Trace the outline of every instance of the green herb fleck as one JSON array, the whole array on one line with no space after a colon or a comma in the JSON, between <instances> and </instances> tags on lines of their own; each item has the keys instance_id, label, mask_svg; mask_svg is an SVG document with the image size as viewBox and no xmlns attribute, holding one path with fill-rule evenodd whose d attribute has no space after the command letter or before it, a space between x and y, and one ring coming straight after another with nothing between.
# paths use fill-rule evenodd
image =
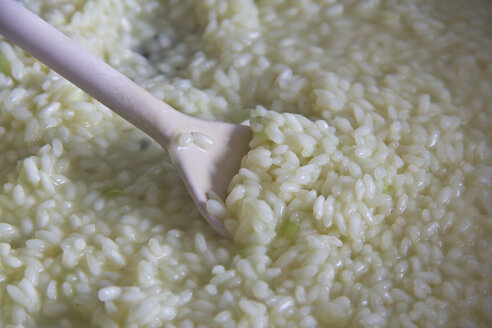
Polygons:
<instances>
[{"instance_id":1,"label":"green herb fleck","mask_svg":"<svg viewBox=\"0 0 492 328\"><path fill-rule=\"evenodd\" d=\"M253 250L253 246L247 246L249 247L244 247L238 250L238 254L243 258L248 257L246 256L250 255L251 251Z\"/></svg>"},{"instance_id":2,"label":"green herb fleck","mask_svg":"<svg viewBox=\"0 0 492 328\"><path fill-rule=\"evenodd\" d=\"M280 230L280 234L281 236L286 238L291 239L296 235L299 229L299 227L297 223L290 220L288 220L281 226Z\"/></svg>"},{"instance_id":3,"label":"green herb fleck","mask_svg":"<svg viewBox=\"0 0 492 328\"><path fill-rule=\"evenodd\" d=\"M268 140L269 138L267 134L265 132L261 131L259 132L253 132L253 137L256 139L264 140Z\"/></svg>"},{"instance_id":4,"label":"green herb fleck","mask_svg":"<svg viewBox=\"0 0 492 328\"><path fill-rule=\"evenodd\" d=\"M384 186L382 192L386 194L389 194L391 191L391 186L385 185Z\"/></svg>"},{"instance_id":5,"label":"green herb fleck","mask_svg":"<svg viewBox=\"0 0 492 328\"><path fill-rule=\"evenodd\" d=\"M230 114L230 118L231 122L239 124L251 118L251 115L249 110L240 109L240 110L231 111L233 112Z\"/></svg>"},{"instance_id":6,"label":"green herb fleck","mask_svg":"<svg viewBox=\"0 0 492 328\"><path fill-rule=\"evenodd\" d=\"M107 198L111 198L119 196L123 194L123 190L120 188L109 188L102 190L101 194L102 196Z\"/></svg>"},{"instance_id":7,"label":"green herb fleck","mask_svg":"<svg viewBox=\"0 0 492 328\"><path fill-rule=\"evenodd\" d=\"M7 76L8 75L10 75L10 63L7 59L4 54L0 53L0 73L2 73Z\"/></svg>"}]
</instances>

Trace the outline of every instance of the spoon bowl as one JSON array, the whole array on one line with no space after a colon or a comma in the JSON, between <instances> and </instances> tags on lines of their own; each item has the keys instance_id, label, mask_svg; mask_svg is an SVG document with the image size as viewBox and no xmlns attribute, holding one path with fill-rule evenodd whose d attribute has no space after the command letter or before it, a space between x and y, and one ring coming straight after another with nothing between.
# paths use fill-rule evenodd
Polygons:
<instances>
[{"instance_id":1,"label":"spoon bowl","mask_svg":"<svg viewBox=\"0 0 492 328\"><path fill-rule=\"evenodd\" d=\"M168 149L172 162L179 170L189 192L202 215L213 228L224 237L230 237L220 220L207 211L207 201L217 196L221 199L225 199L228 185L240 168L241 160L248 151L252 133L248 126L217 122L197 120L190 125L190 130L183 132L182 139L189 139L186 134L199 138L209 139L201 142L207 144L200 147L200 140L180 145L180 136Z\"/></svg>"},{"instance_id":2,"label":"spoon bowl","mask_svg":"<svg viewBox=\"0 0 492 328\"><path fill-rule=\"evenodd\" d=\"M222 236L229 236L222 222L207 211L206 203L210 195L217 195L223 199L226 195L227 186L234 175L238 172L241 160L248 151L252 134L249 127L227 123L202 120L191 117L177 111L167 104L158 99L97 57L77 44L65 35L22 6L14 0L0 0L0 33L128 121L143 131L168 150L173 163L179 170L190 193L200 212L211 226Z\"/></svg>"}]
</instances>

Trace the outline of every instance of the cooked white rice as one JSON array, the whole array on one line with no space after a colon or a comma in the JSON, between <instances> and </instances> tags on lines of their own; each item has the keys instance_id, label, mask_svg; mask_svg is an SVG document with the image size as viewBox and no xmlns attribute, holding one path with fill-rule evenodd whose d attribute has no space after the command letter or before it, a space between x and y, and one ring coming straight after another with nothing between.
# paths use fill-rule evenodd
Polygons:
<instances>
[{"instance_id":1,"label":"cooked white rice","mask_svg":"<svg viewBox=\"0 0 492 328\"><path fill-rule=\"evenodd\" d=\"M25 5L173 107L196 117L240 122L250 116L254 137L242 168L232 182L227 200L210 202L209 209L222 218L234 241L220 238L199 215L164 150L133 127L0 36L0 327L487 327L492 321L492 4L487 0L429 1L292 1L22 0ZM180 142L212 147L214 142L192 134L183 135Z\"/></svg>"}]
</instances>

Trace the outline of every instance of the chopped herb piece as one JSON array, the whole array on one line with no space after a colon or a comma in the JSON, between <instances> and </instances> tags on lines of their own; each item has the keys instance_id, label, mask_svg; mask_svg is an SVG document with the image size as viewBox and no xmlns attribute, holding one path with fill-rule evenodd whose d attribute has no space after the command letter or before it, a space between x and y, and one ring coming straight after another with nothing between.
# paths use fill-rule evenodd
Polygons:
<instances>
[{"instance_id":1,"label":"chopped herb piece","mask_svg":"<svg viewBox=\"0 0 492 328\"><path fill-rule=\"evenodd\" d=\"M260 139L268 139L268 135L264 132L254 132L253 136L255 137L253 138Z\"/></svg>"},{"instance_id":2,"label":"chopped herb piece","mask_svg":"<svg viewBox=\"0 0 492 328\"><path fill-rule=\"evenodd\" d=\"M102 196L105 197L110 198L119 196L123 194L123 190L120 188L107 188L109 189L104 189L101 193Z\"/></svg>"},{"instance_id":3,"label":"chopped herb piece","mask_svg":"<svg viewBox=\"0 0 492 328\"><path fill-rule=\"evenodd\" d=\"M245 247L238 250L238 254L243 258L249 255L251 252L253 248L253 246L248 246L250 247Z\"/></svg>"},{"instance_id":4,"label":"chopped herb piece","mask_svg":"<svg viewBox=\"0 0 492 328\"><path fill-rule=\"evenodd\" d=\"M0 53L0 73L2 73L7 76L10 75L10 63L7 59L4 54Z\"/></svg>"},{"instance_id":5,"label":"chopped herb piece","mask_svg":"<svg viewBox=\"0 0 492 328\"><path fill-rule=\"evenodd\" d=\"M281 236L286 238L291 239L296 235L299 229L299 227L297 223L289 220L287 220L282 226L280 230L280 234Z\"/></svg>"},{"instance_id":6,"label":"chopped herb piece","mask_svg":"<svg viewBox=\"0 0 492 328\"><path fill-rule=\"evenodd\" d=\"M382 192L386 194L389 194L391 190L391 187L387 185L384 185Z\"/></svg>"},{"instance_id":7,"label":"chopped herb piece","mask_svg":"<svg viewBox=\"0 0 492 328\"><path fill-rule=\"evenodd\" d=\"M249 119L250 119L250 111L242 109L238 110L235 110L231 115L231 121L234 123L240 124L241 123Z\"/></svg>"}]
</instances>

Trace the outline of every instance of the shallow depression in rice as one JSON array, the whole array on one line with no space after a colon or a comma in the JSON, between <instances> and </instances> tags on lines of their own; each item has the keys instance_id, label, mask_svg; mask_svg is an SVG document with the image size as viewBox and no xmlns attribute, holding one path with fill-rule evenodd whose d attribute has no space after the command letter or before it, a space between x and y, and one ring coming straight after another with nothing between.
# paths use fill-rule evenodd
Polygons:
<instances>
[{"instance_id":1,"label":"shallow depression in rice","mask_svg":"<svg viewBox=\"0 0 492 328\"><path fill-rule=\"evenodd\" d=\"M295 3L278 1L22 0L25 5L161 99L182 112L201 118L238 123L248 119L254 134L250 149L224 200L212 196L207 209L222 220L234 240L221 239L200 216L166 153L142 133L0 36L0 304L0 327L487 327L492 320L492 156L491 152L492 82L492 5L486 1L299 1ZM180 146L210 149L216 141L192 131L179 136Z\"/></svg>"}]
</instances>

